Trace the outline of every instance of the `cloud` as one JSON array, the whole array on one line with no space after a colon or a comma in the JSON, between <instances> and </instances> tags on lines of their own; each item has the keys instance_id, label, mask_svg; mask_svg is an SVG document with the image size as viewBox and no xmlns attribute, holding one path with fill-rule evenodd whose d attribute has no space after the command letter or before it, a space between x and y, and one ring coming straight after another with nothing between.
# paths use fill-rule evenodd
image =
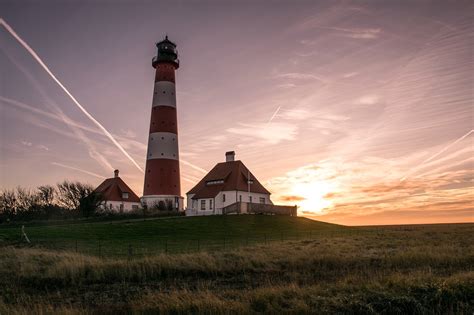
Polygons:
<instances>
[{"instance_id":1,"label":"cloud","mask_svg":"<svg viewBox=\"0 0 474 315\"><path fill-rule=\"evenodd\" d=\"M376 95L372 94L373 95L366 95L361 97L355 101L355 104L362 105L373 105L378 103L379 99L380 98Z\"/></svg>"},{"instance_id":2,"label":"cloud","mask_svg":"<svg viewBox=\"0 0 474 315\"><path fill-rule=\"evenodd\" d=\"M381 33L381 29L377 28L378 29L339 29L346 33L344 36L356 39L375 39L379 37Z\"/></svg>"},{"instance_id":3,"label":"cloud","mask_svg":"<svg viewBox=\"0 0 474 315\"><path fill-rule=\"evenodd\" d=\"M30 147L34 144L31 144L33 143L23 140L21 142L22 145Z\"/></svg>"},{"instance_id":4,"label":"cloud","mask_svg":"<svg viewBox=\"0 0 474 315\"><path fill-rule=\"evenodd\" d=\"M290 120L303 120L308 118L313 115L308 111L304 109L292 109L290 110L281 110L277 117Z\"/></svg>"},{"instance_id":5,"label":"cloud","mask_svg":"<svg viewBox=\"0 0 474 315\"><path fill-rule=\"evenodd\" d=\"M298 130L297 125L288 123L278 122L273 122L270 124L266 123L254 124L249 124L239 123L239 127L228 128L227 132L234 134L248 137L261 140L265 143L270 144L277 144L285 140L292 141L290 140L295 140L298 133L297 130Z\"/></svg>"},{"instance_id":6,"label":"cloud","mask_svg":"<svg viewBox=\"0 0 474 315\"><path fill-rule=\"evenodd\" d=\"M290 73L284 73L276 75L275 78L293 79L296 80L315 80L323 82L325 82L327 81L323 78L319 76L317 76L313 74L303 73L292 72Z\"/></svg>"},{"instance_id":7,"label":"cloud","mask_svg":"<svg viewBox=\"0 0 474 315\"><path fill-rule=\"evenodd\" d=\"M286 84L281 84L277 85L277 87L285 89L292 88L296 87L298 85L291 83L284 83Z\"/></svg>"},{"instance_id":8,"label":"cloud","mask_svg":"<svg viewBox=\"0 0 474 315\"><path fill-rule=\"evenodd\" d=\"M356 72L349 72L351 73L347 73L343 75L343 78L350 78L358 75L360 73Z\"/></svg>"},{"instance_id":9,"label":"cloud","mask_svg":"<svg viewBox=\"0 0 474 315\"><path fill-rule=\"evenodd\" d=\"M299 196L294 196L290 195L288 196L284 195L279 198L281 200L287 202L302 201L306 199L305 197Z\"/></svg>"},{"instance_id":10,"label":"cloud","mask_svg":"<svg viewBox=\"0 0 474 315\"><path fill-rule=\"evenodd\" d=\"M37 145L36 147L39 149L47 151L49 151L49 148L47 146L43 145Z\"/></svg>"},{"instance_id":11,"label":"cloud","mask_svg":"<svg viewBox=\"0 0 474 315\"><path fill-rule=\"evenodd\" d=\"M352 119L348 116L342 115L328 114L324 114L326 115L318 115L319 118L324 120L337 121L346 121Z\"/></svg>"},{"instance_id":12,"label":"cloud","mask_svg":"<svg viewBox=\"0 0 474 315\"><path fill-rule=\"evenodd\" d=\"M131 138L136 138L136 132L132 131L134 130L126 129L127 130L123 129L122 128L121 132L124 137Z\"/></svg>"}]
</instances>

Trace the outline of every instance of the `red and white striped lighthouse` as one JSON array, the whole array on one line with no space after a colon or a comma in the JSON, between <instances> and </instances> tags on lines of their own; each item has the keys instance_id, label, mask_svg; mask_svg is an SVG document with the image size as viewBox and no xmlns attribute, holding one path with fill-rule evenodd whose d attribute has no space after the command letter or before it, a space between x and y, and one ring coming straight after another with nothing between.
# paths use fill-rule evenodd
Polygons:
<instances>
[{"instance_id":1,"label":"red and white striped lighthouse","mask_svg":"<svg viewBox=\"0 0 474 315\"><path fill-rule=\"evenodd\" d=\"M145 175L144 187L142 201L147 207L157 207L161 209L174 210L182 210L183 206L183 198L181 197L180 184L179 156L175 80L175 71L179 66L178 56L175 44L169 40L167 36L164 40L156 44L158 49L157 56L153 58L152 65L156 70L153 96Z\"/></svg>"}]
</instances>

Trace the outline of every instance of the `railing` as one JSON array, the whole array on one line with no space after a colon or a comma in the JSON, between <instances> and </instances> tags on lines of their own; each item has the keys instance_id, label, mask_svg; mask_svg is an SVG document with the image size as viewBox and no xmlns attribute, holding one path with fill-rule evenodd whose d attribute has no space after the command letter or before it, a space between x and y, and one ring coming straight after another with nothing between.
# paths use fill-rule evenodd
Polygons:
<instances>
[{"instance_id":1,"label":"railing","mask_svg":"<svg viewBox=\"0 0 474 315\"><path fill-rule=\"evenodd\" d=\"M177 65L178 67L179 65L179 60L178 58L176 59L168 59L170 60L164 59L163 59L159 61L171 62ZM152 65L155 66L155 65L158 61L158 56L154 56L152 59Z\"/></svg>"},{"instance_id":2,"label":"railing","mask_svg":"<svg viewBox=\"0 0 474 315\"><path fill-rule=\"evenodd\" d=\"M239 214L245 213L256 214L269 214L278 215L297 216L297 206L285 206L269 204L252 203L244 202L237 202L223 208L222 214L234 214L232 213Z\"/></svg>"}]
</instances>

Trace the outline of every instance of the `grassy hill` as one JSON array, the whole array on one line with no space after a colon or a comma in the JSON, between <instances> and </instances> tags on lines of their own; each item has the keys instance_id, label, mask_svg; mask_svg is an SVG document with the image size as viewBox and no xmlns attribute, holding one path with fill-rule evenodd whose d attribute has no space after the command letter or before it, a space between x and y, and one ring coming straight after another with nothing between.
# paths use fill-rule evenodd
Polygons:
<instances>
[{"instance_id":1,"label":"grassy hill","mask_svg":"<svg viewBox=\"0 0 474 315\"><path fill-rule=\"evenodd\" d=\"M348 228L297 218L253 216L166 219L141 222L92 223L56 226L28 227L27 231L34 242L40 240L48 247L58 239L79 238L85 242L109 241L119 248L121 243L127 244L130 236L139 241L159 242L162 237L175 238L183 242L188 238L199 237L202 241L224 236L234 240L263 233L275 238L266 244L261 239L254 245L210 251L130 257L86 255L69 251L48 250L44 248L7 245L18 237L18 228L1 228L0 233L7 240L0 249L0 314L35 314L138 313L142 312L172 314L220 313L231 314L265 313L378 314L472 314L474 310L474 247L472 239L474 224L463 224ZM277 240L280 231L305 234L290 240Z\"/></svg>"},{"instance_id":2,"label":"grassy hill","mask_svg":"<svg viewBox=\"0 0 474 315\"><path fill-rule=\"evenodd\" d=\"M73 224L57 224L33 226L27 226L25 230L33 245L38 245L52 249L66 249L94 255L114 256L135 255L148 255L163 252L170 253L209 250L219 250L254 244L314 237L319 233L348 233L353 229L337 225L325 223L299 217L270 216L258 215L242 215L238 216L177 217L159 218L155 219L100 222L84 222ZM20 240L21 226L13 227L0 227L0 240L9 243L14 243Z\"/></svg>"}]
</instances>

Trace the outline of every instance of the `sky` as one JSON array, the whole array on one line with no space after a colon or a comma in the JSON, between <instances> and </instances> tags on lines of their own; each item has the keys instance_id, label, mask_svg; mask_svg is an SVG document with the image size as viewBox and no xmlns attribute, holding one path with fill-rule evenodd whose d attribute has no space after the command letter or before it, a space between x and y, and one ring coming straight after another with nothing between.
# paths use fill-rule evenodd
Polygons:
<instances>
[{"instance_id":1,"label":"sky","mask_svg":"<svg viewBox=\"0 0 474 315\"><path fill-rule=\"evenodd\" d=\"M0 115L0 189L22 186L31 188L68 179L97 185L119 168L120 176L141 196L154 80L151 58L156 54L155 43L167 36L177 44L180 62L176 80L182 191L183 197L215 164L225 160L224 152L233 150L272 194L270 199L277 204L298 205L299 214L318 220L350 225L474 222L474 150L473 63L474 5L467 1L86 1L5 1L0 2ZM58 81L53 78L7 29L6 24L34 50ZM62 84L84 109L80 109L57 82Z\"/></svg>"}]
</instances>

